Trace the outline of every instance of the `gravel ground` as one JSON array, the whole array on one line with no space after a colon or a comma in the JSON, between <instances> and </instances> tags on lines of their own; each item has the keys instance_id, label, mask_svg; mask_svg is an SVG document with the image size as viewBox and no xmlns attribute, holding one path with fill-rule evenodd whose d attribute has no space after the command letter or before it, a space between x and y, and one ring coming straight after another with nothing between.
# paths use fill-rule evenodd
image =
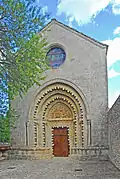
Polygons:
<instances>
[{"instance_id":1,"label":"gravel ground","mask_svg":"<svg viewBox=\"0 0 120 179\"><path fill-rule=\"evenodd\" d=\"M18 160L0 161L0 179L75 179L120 179L120 172L111 162L107 161L81 161L73 159L67 158L53 158L55 159L47 160Z\"/></svg>"}]
</instances>

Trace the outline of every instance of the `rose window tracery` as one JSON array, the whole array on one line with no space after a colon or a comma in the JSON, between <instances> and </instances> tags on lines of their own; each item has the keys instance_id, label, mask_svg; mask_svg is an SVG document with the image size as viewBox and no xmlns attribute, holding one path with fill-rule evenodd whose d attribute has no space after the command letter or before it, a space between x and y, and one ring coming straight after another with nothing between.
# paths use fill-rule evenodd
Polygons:
<instances>
[{"instance_id":1,"label":"rose window tracery","mask_svg":"<svg viewBox=\"0 0 120 179\"><path fill-rule=\"evenodd\" d=\"M52 48L48 51L47 56L49 64L52 68L58 68L59 67L64 63L66 56L65 52L62 48L58 47L53 47L55 48Z\"/></svg>"}]
</instances>

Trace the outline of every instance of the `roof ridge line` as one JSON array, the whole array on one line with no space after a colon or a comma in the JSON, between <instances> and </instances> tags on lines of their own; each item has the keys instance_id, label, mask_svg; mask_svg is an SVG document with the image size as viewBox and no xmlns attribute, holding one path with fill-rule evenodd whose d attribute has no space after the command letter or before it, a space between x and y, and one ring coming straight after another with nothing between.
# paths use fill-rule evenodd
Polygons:
<instances>
[{"instance_id":1,"label":"roof ridge line","mask_svg":"<svg viewBox=\"0 0 120 179\"><path fill-rule=\"evenodd\" d=\"M75 33L79 36L89 41L102 48L102 47L105 48L106 48L106 55L107 53L109 45L108 47L108 45L98 41L98 40L95 39L81 32L80 32L77 30L59 21L54 18L52 19L51 20L41 31L44 31L48 26L54 22L57 24L63 26L61 27L65 27L69 30L70 30Z\"/></svg>"}]
</instances>

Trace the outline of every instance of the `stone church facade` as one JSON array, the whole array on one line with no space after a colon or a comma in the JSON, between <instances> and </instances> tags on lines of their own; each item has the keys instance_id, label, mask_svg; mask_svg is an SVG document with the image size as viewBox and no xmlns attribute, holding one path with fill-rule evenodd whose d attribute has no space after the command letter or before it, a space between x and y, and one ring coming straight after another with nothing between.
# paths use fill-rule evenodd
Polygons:
<instances>
[{"instance_id":1,"label":"stone church facade","mask_svg":"<svg viewBox=\"0 0 120 179\"><path fill-rule=\"evenodd\" d=\"M44 81L41 82L41 86L33 86L23 98L17 97L12 104L17 111L19 118L16 122L16 128L12 130L12 150L10 151L11 157L13 153L17 157L39 158L66 157L88 155L106 155L108 148L108 122L107 118L108 104L108 94L107 71L107 52L108 46L97 41L53 19L40 33L45 37L46 37L49 45L48 48L49 50L47 54L50 61L51 68L45 73L47 77Z\"/></svg>"}]
</instances>

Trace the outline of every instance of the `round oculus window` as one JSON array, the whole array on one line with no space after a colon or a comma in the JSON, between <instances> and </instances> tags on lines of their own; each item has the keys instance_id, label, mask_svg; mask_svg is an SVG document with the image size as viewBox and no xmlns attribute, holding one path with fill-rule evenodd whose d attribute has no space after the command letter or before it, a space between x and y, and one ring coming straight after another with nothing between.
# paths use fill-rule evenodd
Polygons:
<instances>
[{"instance_id":1,"label":"round oculus window","mask_svg":"<svg viewBox=\"0 0 120 179\"><path fill-rule=\"evenodd\" d=\"M66 56L66 55L63 49L58 47L54 47L56 48L52 48L48 51L47 56L49 64L52 68L57 68L64 63Z\"/></svg>"}]
</instances>

